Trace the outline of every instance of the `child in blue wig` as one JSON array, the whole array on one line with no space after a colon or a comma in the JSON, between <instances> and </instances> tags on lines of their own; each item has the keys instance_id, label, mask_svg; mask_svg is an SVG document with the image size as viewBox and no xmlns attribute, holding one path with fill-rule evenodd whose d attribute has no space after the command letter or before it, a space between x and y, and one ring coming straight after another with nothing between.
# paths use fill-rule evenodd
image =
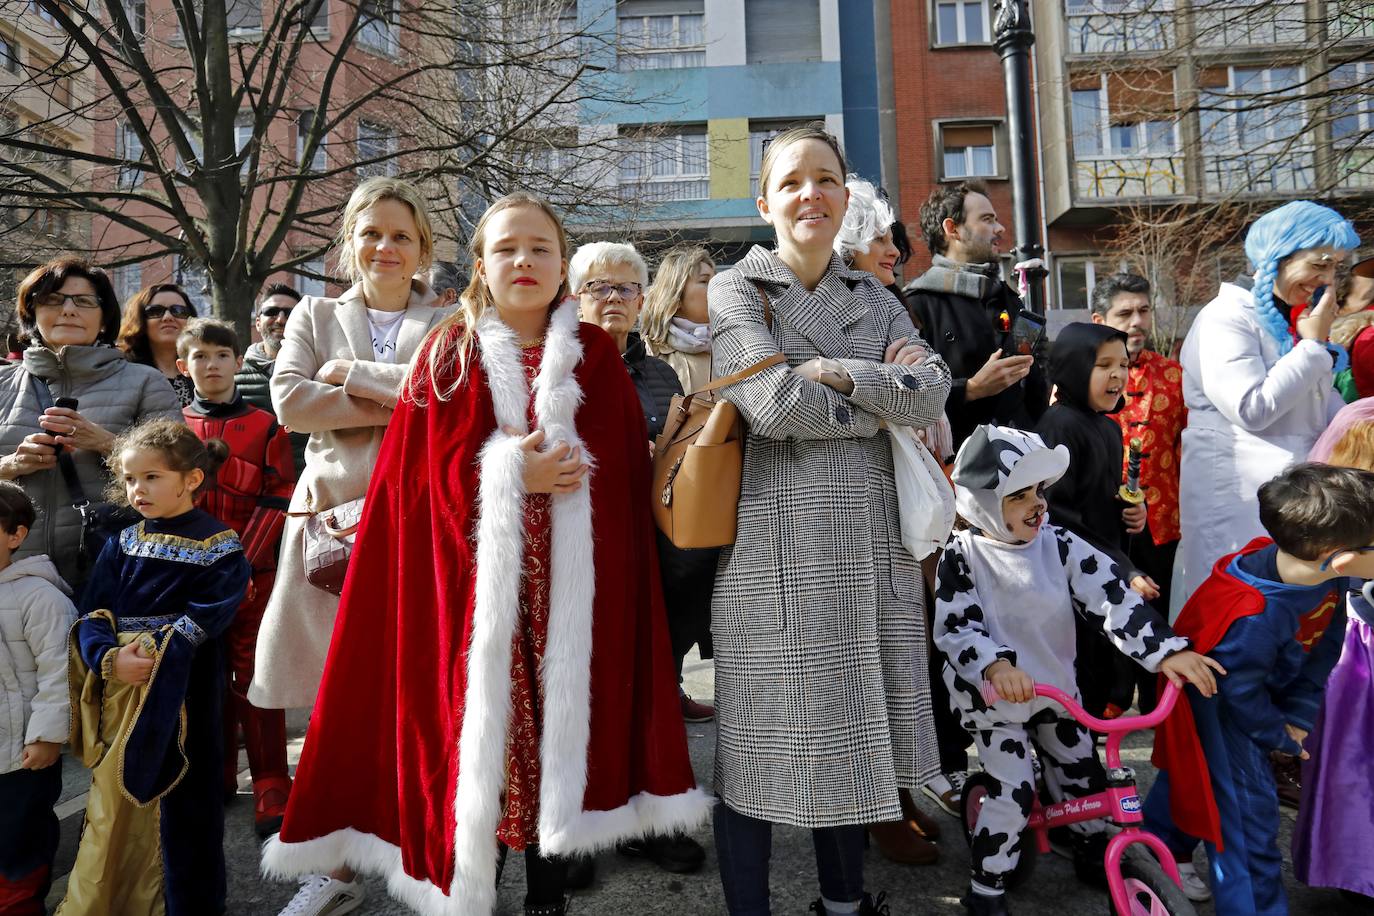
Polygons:
<instances>
[{"instance_id":1,"label":"child in blue wig","mask_svg":"<svg viewBox=\"0 0 1374 916\"><path fill-rule=\"evenodd\" d=\"M1184 400L1189 412L1180 471L1181 539L1175 567L1170 609L1175 616L1220 556L1234 552L1263 532L1259 521L1257 493L1260 485L1304 457L1344 402L1333 387L1333 377L1345 355L1327 341L1336 310L1333 288L1336 267L1360 242L1350 222L1332 209L1309 201L1293 201L1264 214L1250 228L1244 245L1254 273L1222 284L1217 296L1197 315L1179 356L1184 369ZM1328 293L1315 302L1319 288L1328 287Z\"/></svg>"}]
</instances>

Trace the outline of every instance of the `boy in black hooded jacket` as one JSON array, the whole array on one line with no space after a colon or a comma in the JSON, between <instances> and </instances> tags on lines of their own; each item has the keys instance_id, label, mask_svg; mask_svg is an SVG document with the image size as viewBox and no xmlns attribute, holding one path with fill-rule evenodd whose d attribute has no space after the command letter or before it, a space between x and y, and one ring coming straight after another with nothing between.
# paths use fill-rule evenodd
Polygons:
<instances>
[{"instance_id":1,"label":"boy in black hooded jacket","mask_svg":"<svg viewBox=\"0 0 1374 916\"><path fill-rule=\"evenodd\" d=\"M1048 377L1057 390L1057 399L1041 418L1035 430L1050 448L1063 443L1071 453L1070 472L1047 491L1052 520L1111 556L1123 579L1147 601L1158 595L1157 584L1131 563L1125 550L1125 537L1143 529L1145 505L1130 506L1118 497L1124 456L1120 427L1106 415L1121 409L1130 366L1124 333L1100 324L1070 323L1061 330L1050 353ZM1129 708L1134 685L1133 673L1097 628L1080 627L1078 642L1078 682L1086 710L1099 716L1111 706Z\"/></svg>"}]
</instances>

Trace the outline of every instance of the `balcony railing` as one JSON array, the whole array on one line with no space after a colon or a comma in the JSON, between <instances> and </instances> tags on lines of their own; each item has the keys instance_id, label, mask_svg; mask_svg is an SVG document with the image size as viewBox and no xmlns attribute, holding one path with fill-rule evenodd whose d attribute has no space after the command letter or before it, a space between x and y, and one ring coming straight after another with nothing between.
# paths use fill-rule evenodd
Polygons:
<instances>
[{"instance_id":1,"label":"balcony railing","mask_svg":"<svg viewBox=\"0 0 1374 916\"><path fill-rule=\"evenodd\" d=\"M709 176L668 179L622 179L620 186L623 193L637 197L646 202L659 203L663 202L708 199L710 192Z\"/></svg>"},{"instance_id":2,"label":"balcony railing","mask_svg":"<svg viewBox=\"0 0 1374 916\"><path fill-rule=\"evenodd\" d=\"M1166 49L1174 45L1174 14L1172 10L1152 12L1104 12L1070 13L1067 17L1068 48L1070 53L1078 54L1120 53Z\"/></svg>"},{"instance_id":3,"label":"balcony railing","mask_svg":"<svg viewBox=\"0 0 1374 916\"><path fill-rule=\"evenodd\" d=\"M1075 161L1075 192L1078 199L1112 199L1174 196L1186 193L1183 170L1184 158L1181 154L1169 156L1081 158Z\"/></svg>"},{"instance_id":4,"label":"balcony railing","mask_svg":"<svg viewBox=\"0 0 1374 916\"><path fill-rule=\"evenodd\" d=\"M1259 5L1214 0L1214 2L1196 3L1193 10L1195 32L1199 46L1225 48L1305 42L1307 37L1305 4L1301 2L1265 3Z\"/></svg>"}]
</instances>

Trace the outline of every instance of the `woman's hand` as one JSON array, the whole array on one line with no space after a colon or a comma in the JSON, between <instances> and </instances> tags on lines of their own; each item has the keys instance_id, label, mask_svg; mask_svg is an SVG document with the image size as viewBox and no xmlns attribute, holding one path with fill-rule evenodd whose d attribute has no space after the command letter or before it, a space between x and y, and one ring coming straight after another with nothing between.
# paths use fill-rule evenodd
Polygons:
<instances>
[{"instance_id":1,"label":"woman's hand","mask_svg":"<svg viewBox=\"0 0 1374 916\"><path fill-rule=\"evenodd\" d=\"M1140 575L1133 578L1130 583L1131 589L1146 600L1153 600L1159 597L1160 591L1158 584L1150 577L1146 575Z\"/></svg>"},{"instance_id":2,"label":"woman's hand","mask_svg":"<svg viewBox=\"0 0 1374 916\"><path fill-rule=\"evenodd\" d=\"M1035 681L1024 671L1014 666L1005 659L999 659L985 669L984 677L989 681L999 698L1014 703L1030 702L1035 696Z\"/></svg>"},{"instance_id":3,"label":"woman's hand","mask_svg":"<svg viewBox=\"0 0 1374 916\"><path fill-rule=\"evenodd\" d=\"M1160 664L1159 669L1174 686L1182 688L1184 680L1195 686L1204 697L1212 697L1217 691L1216 674L1226 675L1226 670L1220 663L1209 657L1191 650L1183 650L1170 655Z\"/></svg>"},{"instance_id":4,"label":"woman's hand","mask_svg":"<svg viewBox=\"0 0 1374 916\"><path fill-rule=\"evenodd\" d=\"M806 379L828 386L847 397L855 390L853 380L842 364L835 360L819 357L801 364L792 370Z\"/></svg>"},{"instance_id":5,"label":"woman's hand","mask_svg":"<svg viewBox=\"0 0 1374 916\"><path fill-rule=\"evenodd\" d=\"M353 363L351 359L331 359L321 366L315 377L316 381L339 386L344 384Z\"/></svg>"},{"instance_id":6,"label":"woman's hand","mask_svg":"<svg viewBox=\"0 0 1374 916\"><path fill-rule=\"evenodd\" d=\"M0 479L9 480L35 472L51 468L56 465L55 438L47 433L34 433L25 437L18 445L15 452L0 460Z\"/></svg>"},{"instance_id":7,"label":"woman's hand","mask_svg":"<svg viewBox=\"0 0 1374 916\"><path fill-rule=\"evenodd\" d=\"M1122 510L1122 520L1128 534L1133 535L1141 533L1145 527L1147 519L1147 510L1144 502L1139 504L1129 505Z\"/></svg>"},{"instance_id":8,"label":"woman's hand","mask_svg":"<svg viewBox=\"0 0 1374 916\"><path fill-rule=\"evenodd\" d=\"M118 680L131 685L138 686L146 684L150 678L154 664L153 659L144 653L140 644L134 641L118 649L112 668L113 675Z\"/></svg>"},{"instance_id":9,"label":"woman's hand","mask_svg":"<svg viewBox=\"0 0 1374 916\"><path fill-rule=\"evenodd\" d=\"M524 468L523 481L527 493L570 493L579 489L590 467L582 458L580 448L572 448L565 442L559 442L545 452L539 449L545 440L545 433L541 430L536 430L521 438L520 447L524 453ZM520 436L519 431L503 427L504 432L513 436Z\"/></svg>"},{"instance_id":10,"label":"woman's hand","mask_svg":"<svg viewBox=\"0 0 1374 916\"><path fill-rule=\"evenodd\" d=\"M1321 342L1326 342L1329 338L1331 327L1337 315L1337 306L1334 285L1328 285L1321 299L1315 306L1309 307L1296 323L1296 328L1299 338Z\"/></svg>"},{"instance_id":11,"label":"woman's hand","mask_svg":"<svg viewBox=\"0 0 1374 916\"><path fill-rule=\"evenodd\" d=\"M40 419L40 426L52 435L56 443L68 448L89 450L104 455L109 454L115 439L115 435L97 424L84 418L78 411L69 408L49 407Z\"/></svg>"},{"instance_id":12,"label":"woman's hand","mask_svg":"<svg viewBox=\"0 0 1374 916\"><path fill-rule=\"evenodd\" d=\"M883 363L911 366L918 365L930 356L930 351L921 343L919 339L901 338L888 345L885 352Z\"/></svg>"}]
</instances>

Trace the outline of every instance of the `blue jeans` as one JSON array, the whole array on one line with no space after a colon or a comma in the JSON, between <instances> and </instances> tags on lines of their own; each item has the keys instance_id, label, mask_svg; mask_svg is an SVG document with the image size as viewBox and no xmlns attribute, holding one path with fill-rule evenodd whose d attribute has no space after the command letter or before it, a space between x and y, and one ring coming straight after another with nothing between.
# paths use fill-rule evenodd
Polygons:
<instances>
[{"instance_id":1,"label":"blue jeans","mask_svg":"<svg viewBox=\"0 0 1374 916\"><path fill-rule=\"evenodd\" d=\"M714 809L714 833L721 877L728 912L733 916L770 916L769 863L771 855L772 823L743 815L719 801ZM863 860L865 827L860 825L812 829L821 894L825 899L838 903L860 901L863 895Z\"/></svg>"}]
</instances>

